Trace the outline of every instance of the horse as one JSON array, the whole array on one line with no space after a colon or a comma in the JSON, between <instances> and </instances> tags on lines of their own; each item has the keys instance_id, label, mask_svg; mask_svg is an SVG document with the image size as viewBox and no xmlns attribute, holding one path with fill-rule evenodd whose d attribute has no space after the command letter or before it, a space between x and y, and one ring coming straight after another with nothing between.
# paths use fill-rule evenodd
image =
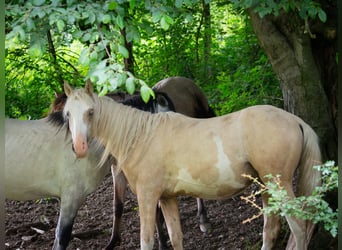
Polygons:
<instances>
[{"instance_id":1,"label":"horse","mask_svg":"<svg viewBox=\"0 0 342 250\"><path fill-rule=\"evenodd\" d=\"M5 119L5 198L15 200L32 200L49 197L56 197L60 198L60 211L54 240L53 249L65 249L70 241L74 219L78 210L83 203L87 195L95 191L98 186L109 172L114 161L111 157L104 163L102 167L96 167L102 155L103 148L99 147L95 141L89 145L89 157L85 159L79 159L75 160L73 153L69 151L69 146L71 138L60 133L56 133L55 127L48 123L48 118L44 118L39 120L27 120ZM157 112L169 110L175 110L171 100L164 93L156 93L156 100L151 99L148 103L144 103L136 97L126 100L123 104L130 105L151 112ZM55 101L50 115L58 115L60 109L64 106L65 96L60 95ZM47 153L53 151L53 153Z\"/></svg>"},{"instance_id":2,"label":"horse","mask_svg":"<svg viewBox=\"0 0 342 250\"><path fill-rule=\"evenodd\" d=\"M298 188L298 195L310 195L314 188L321 184L321 174L312 166L321 162L321 155L317 136L313 129L300 118L281 109L267 105L252 106L223 116L206 119L198 119L171 112L152 114L127 107L105 97L98 97L94 92L91 84L87 83L84 89L73 89L66 83L63 88L68 97L63 113L64 119L55 122L60 126L67 125L78 158L86 157L88 153L88 143L91 138L96 138L105 148L101 163L110 155L114 156L117 162L116 171L123 171L132 191L137 195L140 217L140 241L141 249L153 249L153 240L155 217L155 206L160 202L173 249L183 249L183 237L180 222L177 195L187 195L208 199L227 199L241 192L252 183L245 175L249 175L258 178L264 183L269 180L266 175L278 176L282 187L287 191L288 196L294 198L295 194L292 185L293 175L298 166L300 174ZM313 222L286 215L285 216L298 250L306 249L314 227ZM268 216L264 215L263 240L262 250L271 249L278 235L280 227L279 215L273 214ZM269 197L263 192L262 197L263 207L267 207Z\"/></svg>"},{"instance_id":3,"label":"horse","mask_svg":"<svg viewBox=\"0 0 342 250\"><path fill-rule=\"evenodd\" d=\"M147 110L143 108L139 108L154 113L160 112L173 111L192 117L203 118L215 117L215 114L208 104L207 98L193 80L189 79L189 78L177 76L178 77L170 77L162 80L153 86L159 105L158 104L159 110L151 109ZM120 225L123 212L125 195L127 182L123 174L119 173L118 175L113 175L113 188L114 192L113 203L113 221L112 232L110 240L106 247L106 250L112 250L115 246L120 244L121 239L120 234ZM114 100L115 100L134 107L145 107L145 106L139 93L135 93L135 96L131 97L119 92L119 94L115 93L110 93L106 95ZM207 213L202 199L197 198L198 213L200 230L203 232L207 232L211 227L210 223L207 217ZM162 227L163 221L163 216L158 205L157 212L156 228L158 237L159 250L165 249L167 245L166 241L166 237L163 233ZM68 96L64 93L58 95L52 105L52 111L62 111Z\"/></svg>"},{"instance_id":4,"label":"horse","mask_svg":"<svg viewBox=\"0 0 342 250\"><path fill-rule=\"evenodd\" d=\"M101 150L97 150L96 142L89 144L89 157L85 159L76 159L70 149L70 136L65 137L63 133L56 133L56 128L47 122L47 117L39 120L27 120L5 119L5 191L5 198L13 200L33 200L50 197L56 197L60 198L60 209L58 221L55 233L55 237L53 249L61 250L66 248L71 238L73 223L78 210L85 200L86 196L94 191L102 181L106 174L110 172L111 161L107 161L102 167L96 168L101 156Z\"/></svg>"}]
</instances>

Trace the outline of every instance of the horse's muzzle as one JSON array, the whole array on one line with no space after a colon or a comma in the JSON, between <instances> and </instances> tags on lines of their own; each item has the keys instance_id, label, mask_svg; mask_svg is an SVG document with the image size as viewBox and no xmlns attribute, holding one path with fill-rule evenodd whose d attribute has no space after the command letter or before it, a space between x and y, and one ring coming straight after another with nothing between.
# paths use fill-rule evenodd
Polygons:
<instances>
[{"instance_id":1,"label":"horse's muzzle","mask_svg":"<svg viewBox=\"0 0 342 250\"><path fill-rule=\"evenodd\" d=\"M76 156L76 158L83 158L87 156L88 150L88 144L86 142L82 141L77 141L74 143L72 143L72 149Z\"/></svg>"}]
</instances>

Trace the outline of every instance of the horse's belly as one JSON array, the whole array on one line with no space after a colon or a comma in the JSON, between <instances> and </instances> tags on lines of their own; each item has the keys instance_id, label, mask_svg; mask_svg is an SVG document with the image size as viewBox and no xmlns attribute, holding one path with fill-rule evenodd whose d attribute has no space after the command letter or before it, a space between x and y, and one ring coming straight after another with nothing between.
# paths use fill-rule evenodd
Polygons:
<instances>
[{"instance_id":1,"label":"horse's belly","mask_svg":"<svg viewBox=\"0 0 342 250\"><path fill-rule=\"evenodd\" d=\"M201 175L196 175L196 178L185 169L181 169L177 178L177 182L175 186L174 192L180 195L189 195L206 199L220 199L229 198L240 192L242 190L247 186L247 181L242 179L241 177L236 177L231 171L228 167L226 170L221 170L218 174L214 170L215 174L211 174L207 171L202 171Z\"/></svg>"},{"instance_id":2,"label":"horse's belly","mask_svg":"<svg viewBox=\"0 0 342 250\"><path fill-rule=\"evenodd\" d=\"M177 162L176 167L178 170L176 176L177 182L175 186L175 192L182 193L208 199L217 199L230 197L239 192L247 186L250 181L241 175L244 174L251 174L252 170L247 165L244 158L237 152L225 150L224 140L219 135L214 135L212 138L213 145L210 145L211 151L210 155L203 153L204 155L192 152L193 157L191 158L189 156L185 157ZM186 159L191 159L187 161Z\"/></svg>"}]
</instances>

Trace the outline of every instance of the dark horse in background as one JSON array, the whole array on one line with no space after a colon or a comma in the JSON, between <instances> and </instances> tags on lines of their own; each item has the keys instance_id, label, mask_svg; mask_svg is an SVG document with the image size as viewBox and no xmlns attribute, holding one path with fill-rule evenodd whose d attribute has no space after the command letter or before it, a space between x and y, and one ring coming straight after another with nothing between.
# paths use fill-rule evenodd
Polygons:
<instances>
[{"instance_id":1,"label":"dark horse in background","mask_svg":"<svg viewBox=\"0 0 342 250\"><path fill-rule=\"evenodd\" d=\"M142 99L138 92L133 97L124 93L111 93L107 94L110 98L136 108L154 113L170 111L174 111L195 118L208 118L216 116L214 112L209 106L207 98L193 80L183 77L171 77L162 80L154 85L153 89L156 94L156 101L149 101L146 105ZM120 229L121 219L123 212L127 181L122 172L117 175L113 174L114 195L113 212L114 210L112 233L110 241L105 249L114 249L115 246L120 244ZM156 214L157 214L156 226L159 244L159 249L165 249L167 245L166 235L162 232L163 216L160 208L158 205ZM198 210L198 214L200 222L200 228L202 232L206 232L210 228L210 224L208 220L204 204L202 199L197 198ZM67 97L63 94L57 97L52 106L52 111L58 114L63 110Z\"/></svg>"}]
</instances>

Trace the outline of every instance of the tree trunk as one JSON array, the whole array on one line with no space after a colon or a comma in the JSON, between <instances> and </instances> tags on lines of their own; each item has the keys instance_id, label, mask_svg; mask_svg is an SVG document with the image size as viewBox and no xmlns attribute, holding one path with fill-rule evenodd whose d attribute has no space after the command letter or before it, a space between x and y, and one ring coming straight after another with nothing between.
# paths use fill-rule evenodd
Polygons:
<instances>
[{"instance_id":1,"label":"tree trunk","mask_svg":"<svg viewBox=\"0 0 342 250\"><path fill-rule=\"evenodd\" d=\"M211 26L211 21L210 4L205 2L204 0L202 1L203 11L203 16L204 30L204 34L203 41L204 39L203 58L204 65L205 78L203 79L207 79L207 82L211 77L210 61L211 51L211 46L212 42L211 33L212 33Z\"/></svg>"},{"instance_id":2,"label":"tree trunk","mask_svg":"<svg viewBox=\"0 0 342 250\"><path fill-rule=\"evenodd\" d=\"M337 160L337 131L335 125L335 117L333 117L333 106L331 96L328 96L324 86L330 85L322 81L327 80L321 75L325 72L319 69L314 55L319 52L312 49L312 39L309 34L304 32L304 22L294 14L281 14L277 17L269 16L261 18L251 10L249 12L254 30L275 71L280 81L284 100L284 109L300 117L310 125L316 132L320 138L322 154L324 160L330 159ZM337 72L335 76L330 76L337 80Z\"/></svg>"},{"instance_id":3,"label":"tree trunk","mask_svg":"<svg viewBox=\"0 0 342 250\"><path fill-rule=\"evenodd\" d=\"M128 58L124 58L124 60L125 70L131 72L133 75L134 73L134 63L133 46L133 41L128 42L127 39L126 29L125 28L120 30L122 37L123 35L124 41L124 45L127 50L128 50L129 56Z\"/></svg>"}]
</instances>

